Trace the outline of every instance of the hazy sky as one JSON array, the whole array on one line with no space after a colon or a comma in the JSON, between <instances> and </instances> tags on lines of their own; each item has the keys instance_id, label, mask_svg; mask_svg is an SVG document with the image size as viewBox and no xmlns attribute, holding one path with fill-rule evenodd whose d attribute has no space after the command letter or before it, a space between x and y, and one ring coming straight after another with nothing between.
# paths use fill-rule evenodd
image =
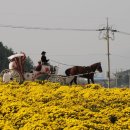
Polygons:
<instances>
[{"instance_id":1,"label":"hazy sky","mask_svg":"<svg viewBox=\"0 0 130 130\"><path fill-rule=\"evenodd\" d=\"M54 28L70 28L74 29L78 28L83 29L98 29L106 26L106 18L109 17L109 26L113 26L116 30L130 33L130 0L0 0L0 25L7 25L22 26L31 27ZM0 40L7 46L17 52L23 51L33 60L35 65L36 65L41 56L41 53L43 50L47 52L47 57L51 60L51 64L58 65L54 61L64 64L59 64L60 73L62 72L71 65L80 65L87 66L97 62L101 62L103 67L104 73L106 73L107 69L107 44L106 40L98 40L99 32L93 31L70 31L42 30L34 30L15 28L10 28L0 27ZM115 41L110 40L110 51L111 55L110 57L111 65L111 71L114 72L116 71L130 69L130 35L126 35L119 33L115 33Z\"/></svg>"}]
</instances>

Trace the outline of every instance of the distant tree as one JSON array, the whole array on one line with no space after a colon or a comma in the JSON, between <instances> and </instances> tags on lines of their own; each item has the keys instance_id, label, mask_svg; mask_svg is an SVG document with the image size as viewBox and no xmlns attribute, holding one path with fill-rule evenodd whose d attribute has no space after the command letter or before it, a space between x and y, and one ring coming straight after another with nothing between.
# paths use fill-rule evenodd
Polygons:
<instances>
[{"instance_id":1,"label":"distant tree","mask_svg":"<svg viewBox=\"0 0 130 130\"><path fill-rule=\"evenodd\" d=\"M12 55L14 53L12 49L9 49L6 45L5 47L1 41L0 43L0 72L4 69L8 68L8 66L9 62L7 58L8 58L8 56Z\"/></svg>"},{"instance_id":2,"label":"distant tree","mask_svg":"<svg viewBox=\"0 0 130 130\"><path fill-rule=\"evenodd\" d=\"M28 72L33 69L33 67L34 65L32 60L31 60L29 56L26 58L26 59L24 67L24 70Z\"/></svg>"},{"instance_id":3,"label":"distant tree","mask_svg":"<svg viewBox=\"0 0 130 130\"><path fill-rule=\"evenodd\" d=\"M124 81L122 81L124 85L128 85L129 83L129 75L124 75L123 79L122 80Z\"/></svg>"}]
</instances>

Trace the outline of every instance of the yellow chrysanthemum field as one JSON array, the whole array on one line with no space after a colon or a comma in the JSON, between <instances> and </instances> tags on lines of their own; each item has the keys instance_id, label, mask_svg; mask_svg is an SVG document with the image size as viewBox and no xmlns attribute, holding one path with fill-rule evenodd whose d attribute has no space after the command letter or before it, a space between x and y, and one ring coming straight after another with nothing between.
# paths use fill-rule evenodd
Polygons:
<instances>
[{"instance_id":1,"label":"yellow chrysanthemum field","mask_svg":"<svg viewBox=\"0 0 130 130\"><path fill-rule=\"evenodd\" d=\"M125 130L130 129L130 88L112 88L108 89L103 87L98 84L93 84L81 86L81 85L64 86L57 83L53 83L45 81L39 82L25 82L20 85L16 83L12 83L8 84L0 83L0 130Z\"/></svg>"}]
</instances>

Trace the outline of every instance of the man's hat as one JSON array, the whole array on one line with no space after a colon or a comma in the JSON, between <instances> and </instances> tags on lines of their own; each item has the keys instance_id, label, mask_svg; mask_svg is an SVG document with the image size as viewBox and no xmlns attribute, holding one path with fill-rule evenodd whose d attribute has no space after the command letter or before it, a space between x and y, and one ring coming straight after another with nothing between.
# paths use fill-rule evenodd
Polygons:
<instances>
[{"instance_id":1,"label":"man's hat","mask_svg":"<svg viewBox=\"0 0 130 130\"><path fill-rule=\"evenodd\" d=\"M45 54L47 52L44 51L43 50L41 54Z\"/></svg>"},{"instance_id":2,"label":"man's hat","mask_svg":"<svg viewBox=\"0 0 130 130\"><path fill-rule=\"evenodd\" d=\"M45 54L47 52L44 51L43 50L41 54Z\"/></svg>"}]
</instances>

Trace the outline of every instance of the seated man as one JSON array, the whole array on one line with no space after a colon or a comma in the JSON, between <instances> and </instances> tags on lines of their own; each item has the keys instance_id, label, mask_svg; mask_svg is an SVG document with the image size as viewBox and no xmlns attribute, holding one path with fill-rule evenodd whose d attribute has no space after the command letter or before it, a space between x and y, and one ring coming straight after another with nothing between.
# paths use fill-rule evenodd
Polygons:
<instances>
[{"instance_id":1,"label":"seated man","mask_svg":"<svg viewBox=\"0 0 130 130\"><path fill-rule=\"evenodd\" d=\"M41 55L41 60L43 65L50 65L48 63L49 59L47 59L45 54L47 53L44 51L41 53L42 57Z\"/></svg>"},{"instance_id":2,"label":"seated man","mask_svg":"<svg viewBox=\"0 0 130 130\"><path fill-rule=\"evenodd\" d=\"M37 71L41 71L42 66L41 61L38 61L38 64L35 70Z\"/></svg>"},{"instance_id":3,"label":"seated man","mask_svg":"<svg viewBox=\"0 0 130 130\"><path fill-rule=\"evenodd\" d=\"M26 57L25 53L21 52L21 53L18 54L18 53L12 55L8 57L9 61L10 61L9 65L9 69L14 69L18 71L24 80L23 72L24 74L24 63L26 59Z\"/></svg>"}]
</instances>

